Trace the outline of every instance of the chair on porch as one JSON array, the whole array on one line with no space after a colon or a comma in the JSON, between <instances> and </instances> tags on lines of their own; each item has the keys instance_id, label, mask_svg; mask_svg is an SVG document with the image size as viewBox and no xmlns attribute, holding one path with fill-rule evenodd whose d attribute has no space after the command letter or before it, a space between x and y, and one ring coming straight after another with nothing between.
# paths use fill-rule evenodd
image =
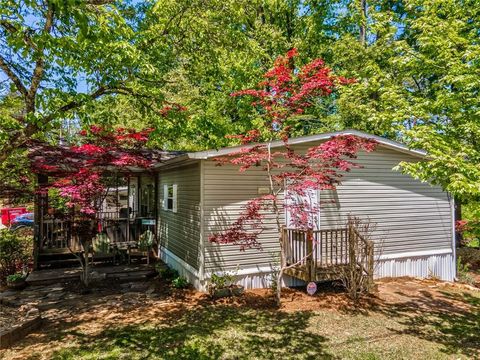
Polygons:
<instances>
[{"instance_id":1,"label":"chair on porch","mask_svg":"<svg viewBox=\"0 0 480 360\"><path fill-rule=\"evenodd\" d=\"M155 236L153 232L149 229L148 229L140 235L137 248L141 253L142 255L146 256L148 265L150 262L150 252L154 244L155 240Z\"/></svg>"},{"instance_id":2,"label":"chair on porch","mask_svg":"<svg viewBox=\"0 0 480 360\"><path fill-rule=\"evenodd\" d=\"M92 258L92 262L99 261L110 261L115 262L115 254L111 246L110 238L104 233L99 233L92 241L92 246L91 250Z\"/></svg>"}]
</instances>

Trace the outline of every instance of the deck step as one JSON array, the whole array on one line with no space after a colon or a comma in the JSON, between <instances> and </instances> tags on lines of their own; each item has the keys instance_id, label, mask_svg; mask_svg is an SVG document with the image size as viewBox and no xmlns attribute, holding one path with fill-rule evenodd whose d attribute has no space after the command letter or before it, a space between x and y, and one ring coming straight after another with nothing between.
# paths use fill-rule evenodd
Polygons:
<instances>
[{"instance_id":1,"label":"deck step","mask_svg":"<svg viewBox=\"0 0 480 360\"><path fill-rule=\"evenodd\" d=\"M48 260L43 260L39 261L39 265L40 269L56 268L69 267L78 266L79 262L76 258L72 258L74 259L68 259Z\"/></svg>"}]
</instances>

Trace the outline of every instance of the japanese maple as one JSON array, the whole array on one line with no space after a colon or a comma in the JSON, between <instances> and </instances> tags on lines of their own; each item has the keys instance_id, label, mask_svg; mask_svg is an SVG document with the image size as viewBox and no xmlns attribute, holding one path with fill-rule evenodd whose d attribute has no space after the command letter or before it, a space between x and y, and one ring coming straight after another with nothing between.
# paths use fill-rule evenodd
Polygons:
<instances>
[{"instance_id":1,"label":"japanese maple","mask_svg":"<svg viewBox=\"0 0 480 360\"><path fill-rule=\"evenodd\" d=\"M49 189L56 189L60 196L67 200L66 204L71 210L69 215L73 225L73 230L84 250L80 255L71 250L78 258L83 270L83 283L88 286L89 271L88 266L88 250L98 229L96 222L100 208L108 187L107 178L112 174L120 174L127 177L131 175L132 171L141 169L148 170L155 160L159 160L157 152L144 150L145 145L149 138L152 129L137 131L130 129L119 128L114 130L93 125L87 130L83 130L79 133L80 139L79 143L69 146L53 146L43 143L32 144L30 155L32 172L48 176L49 181L45 184L39 184L38 192L45 195Z\"/></svg>"},{"instance_id":2,"label":"japanese maple","mask_svg":"<svg viewBox=\"0 0 480 360\"><path fill-rule=\"evenodd\" d=\"M98 212L99 200L105 192L104 174L118 172L128 174L132 168L148 169L152 163L151 153L147 152L143 149L147 141L152 129L147 129L140 131L121 128L113 130L108 130L92 124L89 129L80 131L79 135L81 139L79 144L64 147L39 144L30 152L32 172L47 175L54 180L43 187L57 188L60 194L70 201L66 204L72 207L76 206L81 214L93 216Z\"/></svg>"},{"instance_id":3,"label":"japanese maple","mask_svg":"<svg viewBox=\"0 0 480 360\"><path fill-rule=\"evenodd\" d=\"M266 173L269 184L269 194L254 198L248 201L238 219L222 232L212 234L208 240L214 243L238 245L242 251L249 248L261 249L259 238L265 223L265 214L269 212L274 214L280 249L280 269L277 275L277 302L280 303L282 278L285 270L298 264L287 265L285 253L281 239L284 211L289 212L290 225L302 229L313 229L319 209L315 202L309 201L309 196L316 196L318 190L333 189L340 184L343 174L358 166L354 161L361 150L369 152L374 150L376 143L372 140L368 140L350 135L337 136L301 152L296 151L289 143L290 126L300 119L297 115L313 105L318 98L328 96L339 86L348 85L356 80L335 76L322 60L317 59L298 69L293 65L298 52L294 49L276 59L272 69L266 73L256 88L233 92L232 96L248 96L262 118L264 127L261 131L256 129L243 134L237 134L229 137L237 139L244 145L240 150L217 159L219 165L230 164L238 166L240 171L246 171L253 167L262 169ZM280 139L281 146L274 146L274 141Z\"/></svg>"}]
</instances>

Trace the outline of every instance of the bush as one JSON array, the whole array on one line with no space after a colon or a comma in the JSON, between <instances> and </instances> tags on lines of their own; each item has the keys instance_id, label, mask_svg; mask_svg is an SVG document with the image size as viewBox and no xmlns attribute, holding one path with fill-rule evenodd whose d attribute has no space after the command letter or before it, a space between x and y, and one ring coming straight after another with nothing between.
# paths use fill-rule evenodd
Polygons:
<instances>
[{"instance_id":1,"label":"bush","mask_svg":"<svg viewBox=\"0 0 480 360\"><path fill-rule=\"evenodd\" d=\"M8 275L6 278L7 282L12 283L21 281L25 279L25 276L21 273L14 273L16 274Z\"/></svg>"},{"instance_id":2,"label":"bush","mask_svg":"<svg viewBox=\"0 0 480 360\"><path fill-rule=\"evenodd\" d=\"M0 280L4 282L7 276L22 271L25 266L27 266L32 259L33 238L30 236L23 236L21 233L13 232L7 229L2 229L0 232Z\"/></svg>"},{"instance_id":3,"label":"bush","mask_svg":"<svg viewBox=\"0 0 480 360\"><path fill-rule=\"evenodd\" d=\"M462 263L467 266L472 270L480 270L480 249L476 248L468 247L457 248L457 258L462 259Z\"/></svg>"},{"instance_id":4,"label":"bush","mask_svg":"<svg viewBox=\"0 0 480 360\"><path fill-rule=\"evenodd\" d=\"M470 274L470 265L463 262L461 257L460 255L457 259L457 277L460 282L465 283L472 285L473 285L475 281L474 280L472 276Z\"/></svg>"},{"instance_id":5,"label":"bush","mask_svg":"<svg viewBox=\"0 0 480 360\"><path fill-rule=\"evenodd\" d=\"M160 278L161 278L167 281L170 281L174 279L179 277L179 275L178 271L162 264L158 266L157 265L156 269L159 274Z\"/></svg>"},{"instance_id":6,"label":"bush","mask_svg":"<svg viewBox=\"0 0 480 360\"><path fill-rule=\"evenodd\" d=\"M188 287L189 286L189 282L188 281L185 277L181 276L177 276L179 277L174 278L171 283L172 287L179 289L184 289Z\"/></svg>"}]
</instances>

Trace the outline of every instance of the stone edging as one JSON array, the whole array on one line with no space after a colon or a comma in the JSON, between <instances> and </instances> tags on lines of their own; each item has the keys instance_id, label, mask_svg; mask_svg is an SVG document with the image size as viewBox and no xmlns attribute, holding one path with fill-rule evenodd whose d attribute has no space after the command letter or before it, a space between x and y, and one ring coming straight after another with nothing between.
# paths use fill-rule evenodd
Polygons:
<instances>
[{"instance_id":1,"label":"stone edging","mask_svg":"<svg viewBox=\"0 0 480 360\"><path fill-rule=\"evenodd\" d=\"M9 347L15 342L23 338L31 332L39 328L41 324L42 320L40 312L37 308L32 308L27 314L26 319L22 323L18 324L11 328L4 331L0 332L0 349L4 349ZM6 300L0 299L0 304L8 306L16 306Z\"/></svg>"}]
</instances>

